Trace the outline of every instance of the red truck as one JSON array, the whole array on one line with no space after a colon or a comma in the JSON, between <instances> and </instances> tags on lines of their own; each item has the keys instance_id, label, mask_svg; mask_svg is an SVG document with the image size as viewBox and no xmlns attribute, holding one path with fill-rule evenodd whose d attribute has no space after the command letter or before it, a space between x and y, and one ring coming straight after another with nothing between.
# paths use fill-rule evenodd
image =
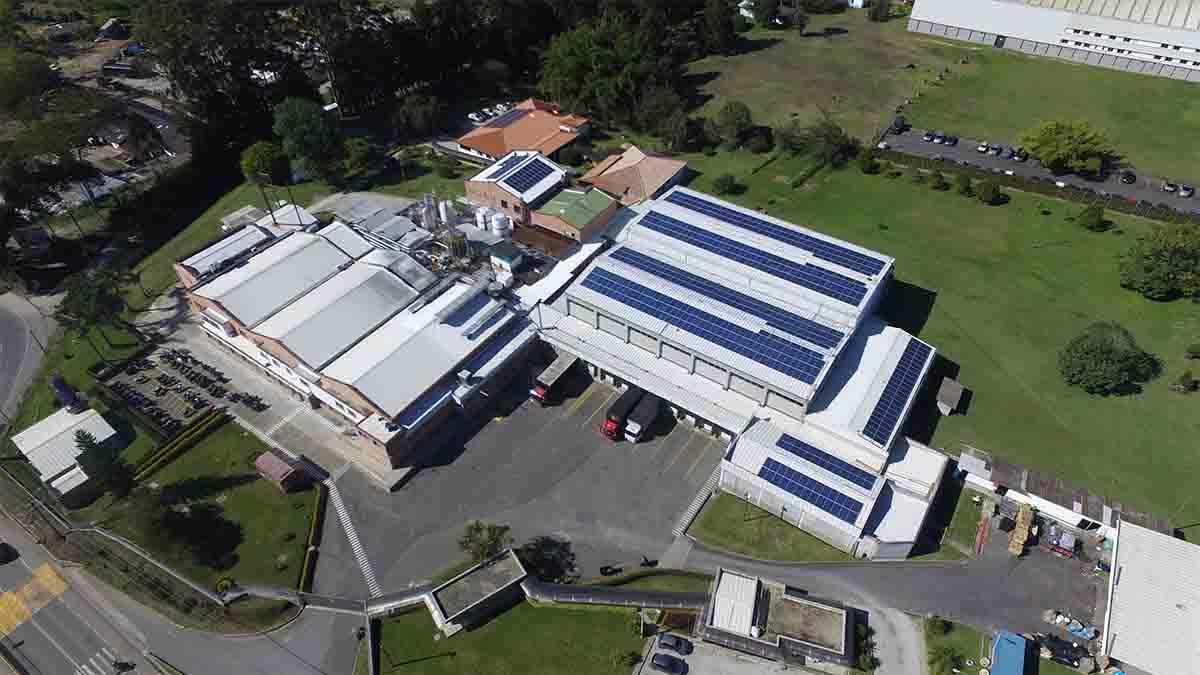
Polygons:
<instances>
[{"instance_id":1,"label":"red truck","mask_svg":"<svg viewBox=\"0 0 1200 675\"><path fill-rule=\"evenodd\" d=\"M578 357L567 353L563 353L535 379L534 387L530 391L531 397L543 406L549 405L556 399L555 392L555 386L572 367L578 361Z\"/></svg>"},{"instance_id":2,"label":"red truck","mask_svg":"<svg viewBox=\"0 0 1200 675\"><path fill-rule=\"evenodd\" d=\"M610 406L606 414L605 419L600 429L601 433L610 439L616 441L623 437L623 428L627 418L643 397L644 392L641 388L631 384Z\"/></svg>"}]
</instances>

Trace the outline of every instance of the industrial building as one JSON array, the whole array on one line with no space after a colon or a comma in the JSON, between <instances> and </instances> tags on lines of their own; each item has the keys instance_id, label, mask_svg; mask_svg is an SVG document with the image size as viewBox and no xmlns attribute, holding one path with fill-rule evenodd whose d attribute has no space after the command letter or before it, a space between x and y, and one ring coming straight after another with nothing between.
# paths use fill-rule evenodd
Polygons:
<instances>
[{"instance_id":1,"label":"industrial building","mask_svg":"<svg viewBox=\"0 0 1200 675\"><path fill-rule=\"evenodd\" d=\"M312 406L329 408L350 422L366 455L384 474L406 465L415 443L437 429L439 421L479 404L489 391L504 384L520 354L535 341L536 330L513 303L505 299L489 265L458 249L464 242L453 205L418 203L410 213L380 212L354 224L337 221L323 227L314 218L307 227L276 227L257 220L175 264L191 305L208 335L276 380ZM508 242L493 229L487 234L500 245Z\"/></svg>"},{"instance_id":2,"label":"industrial building","mask_svg":"<svg viewBox=\"0 0 1200 675\"><path fill-rule=\"evenodd\" d=\"M916 0L907 24L910 31L1119 70L1190 81L1200 81L1200 0Z\"/></svg>"},{"instance_id":3,"label":"industrial building","mask_svg":"<svg viewBox=\"0 0 1200 675\"><path fill-rule=\"evenodd\" d=\"M35 469L42 480L61 494L65 495L87 482L89 478L77 461L82 452L76 441L76 435L80 432L89 433L98 445L110 442L117 433L98 411L89 408L77 413L64 407L12 437L13 443Z\"/></svg>"},{"instance_id":4,"label":"industrial building","mask_svg":"<svg viewBox=\"0 0 1200 675\"><path fill-rule=\"evenodd\" d=\"M947 465L947 457L900 434L906 417L933 361L934 348L874 315L896 265L892 258L679 186L640 206L638 216L619 234L617 244L588 265L567 290L538 313L543 340L582 359L597 378L640 386L666 400L673 415L732 440L720 468L720 487L861 558L905 558L916 541Z\"/></svg>"}]
</instances>

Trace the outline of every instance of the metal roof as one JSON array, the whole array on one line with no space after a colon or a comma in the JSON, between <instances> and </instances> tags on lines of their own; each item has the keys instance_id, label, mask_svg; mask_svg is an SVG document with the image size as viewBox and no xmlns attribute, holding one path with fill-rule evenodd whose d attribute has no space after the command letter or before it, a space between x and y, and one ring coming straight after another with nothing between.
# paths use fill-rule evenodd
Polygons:
<instances>
[{"instance_id":1,"label":"metal roof","mask_svg":"<svg viewBox=\"0 0 1200 675\"><path fill-rule=\"evenodd\" d=\"M277 235L266 228L250 224L227 236L184 259L181 263L198 275L205 275L217 269L223 264L248 252L253 248L274 239Z\"/></svg>"},{"instance_id":2,"label":"metal roof","mask_svg":"<svg viewBox=\"0 0 1200 675\"><path fill-rule=\"evenodd\" d=\"M72 490L86 483L89 478L83 470L77 465L50 482L50 486L61 494L65 495Z\"/></svg>"},{"instance_id":3,"label":"metal roof","mask_svg":"<svg viewBox=\"0 0 1200 675\"><path fill-rule=\"evenodd\" d=\"M342 251L352 258L358 259L375 249L369 242L356 232L347 224L337 221L320 230L315 233L325 238L336 246Z\"/></svg>"},{"instance_id":4,"label":"metal roof","mask_svg":"<svg viewBox=\"0 0 1200 675\"><path fill-rule=\"evenodd\" d=\"M98 442L102 443L114 435L116 430L95 410L90 409L78 414L71 413L69 409L63 408L12 437L13 442L45 480L52 480L76 465L76 459L80 453L75 442L75 436L78 431L86 431L92 434Z\"/></svg>"},{"instance_id":5,"label":"metal roof","mask_svg":"<svg viewBox=\"0 0 1200 675\"><path fill-rule=\"evenodd\" d=\"M403 252L380 249L376 249L362 257L359 262L378 266L386 268L399 277L407 284L419 292L424 290L434 284L438 279L437 275L423 266L409 255Z\"/></svg>"},{"instance_id":6,"label":"metal roof","mask_svg":"<svg viewBox=\"0 0 1200 675\"><path fill-rule=\"evenodd\" d=\"M551 190L565 181L566 171L539 153L532 151L513 151L469 180L480 182L495 182L526 204L533 204L548 194ZM534 165L541 165L543 177L532 183L518 182L515 178L524 171L530 168Z\"/></svg>"},{"instance_id":7,"label":"metal roof","mask_svg":"<svg viewBox=\"0 0 1200 675\"><path fill-rule=\"evenodd\" d=\"M323 238L301 232L295 232L276 244L253 256L244 263L192 289L195 294L218 302L245 326L253 327L338 272L340 266L351 261L346 254Z\"/></svg>"},{"instance_id":8,"label":"metal roof","mask_svg":"<svg viewBox=\"0 0 1200 675\"><path fill-rule=\"evenodd\" d=\"M356 262L328 279L294 302L265 320L254 329L255 333L281 341L289 350L312 368L319 370L338 354L361 339L416 298L418 293L385 268Z\"/></svg>"},{"instance_id":9,"label":"metal roof","mask_svg":"<svg viewBox=\"0 0 1200 675\"><path fill-rule=\"evenodd\" d=\"M709 620L711 627L749 637L755 616L759 583L757 578L739 574L722 569L718 573L711 614Z\"/></svg>"},{"instance_id":10,"label":"metal roof","mask_svg":"<svg viewBox=\"0 0 1200 675\"><path fill-rule=\"evenodd\" d=\"M1200 559L1200 546L1123 521L1119 525L1110 581L1108 613L1104 632L1104 652L1113 658L1155 675L1191 675L1200 661Z\"/></svg>"}]
</instances>

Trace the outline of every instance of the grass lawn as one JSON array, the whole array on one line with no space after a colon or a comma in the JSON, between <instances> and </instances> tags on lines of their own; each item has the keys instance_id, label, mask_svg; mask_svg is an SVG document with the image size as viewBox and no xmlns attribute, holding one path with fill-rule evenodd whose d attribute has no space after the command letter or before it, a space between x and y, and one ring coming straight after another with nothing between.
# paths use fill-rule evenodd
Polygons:
<instances>
[{"instance_id":1,"label":"grass lawn","mask_svg":"<svg viewBox=\"0 0 1200 675\"><path fill-rule=\"evenodd\" d=\"M1036 675L1078 675L1078 671L1056 662L1046 659L1037 659L1035 668L1032 672Z\"/></svg>"},{"instance_id":2,"label":"grass lawn","mask_svg":"<svg viewBox=\"0 0 1200 675\"><path fill-rule=\"evenodd\" d=\"M971 500L977 493L971 490L964 489L961 493L951 521L944 534L944 541L947 547L951 547L950 542L955 542L966 551L973 551L980 514L980 506L975 505Z\"/></svg>"},{"instance_id":3,"label":"grass lawn","mask_svg":"<svg viewBox=\"0 0 1200 675\"><path fill-rule=\"evenodd\" d=\"M935 634L927 628L924 632L927 654L932 653L937 646L948 646L956 651L962 660L972 660L978 663L980 657L990 655L991 637L971 627L947 621L950 630L943 634ZM953 675L950 673L931 672L931 675ZM972 669L959 665L967 671Z\"/></svg>"},{"instance_id":4,"label":"grass lawn","mask_svg":"<svg viewBox=\"0 0 1200 675\"><path fill-rule=\"evenodd\" d=\"M735 553L766 560L789 561L850 561L852 557L767 512L724 492L717 492L706 504L687 532L704 544Z\"/></svg>"},{"instance_id":5,"label":"grass lawn","mask_svg":"<svg viewBox=\"0 0 1200 675\"><path fill-rule=\"evenodd\" d=\"M628 619L633 610L621 609L587 611L535 606L523 602L478 628L438 641L435 636L441 637L425 609L384 620L381 627L380 672L395 675L410 673L425 675L484 673L491 675L561 675L627 675L629 668L615 664L614 656L641 649L642 640L633 634Z\"/></svg>"},{"instance_id":6,"label":"grass lawn","mask_svg":"<svg viewBox=\"0 0 1200 675\"><path fill-rule=\"evenodd\" d=\"M299 576L309 524L313 494L311 490L283 495L270 483L258 477L253 467L253 459L267 447L232 421L228 422L202 441L144 481L146 485L171 486L180 491L187 503L214 502L222 508L224 517L241 525L243 538L234 550L236 561L229 569L219 570L197 564L188 556L171 551L162 552L180 571L202 584L213 585L220 577L229 576L238 581L294 587ZM132 517L129 501L113 501L106 498L76 513L76 517L97 520L101 525L151 548L154 540L138 529L140 520ZM281 570L276 567L277 555L287 566Z\"/></svg>"},{"instance_id":7,"label":"grass lawn","mask_svg":"<svg viewBox=\"0 0 1200 675\"><path fill-rule=\"evenodd\" d=\"M707 191L714 175L731 170L747 188L731 200L896 257L896 292L883 306L892 322L918 334L937 348L941 356L960 367L959 378L975 395L966 414L940 419L930 442L953 453L966 443L1014 462L1043 470L1109 497L1184 523L1200 515L1189 493L1200 476L1200 461L1192 440L1199 429L1194 400L1170 391L1167 383L1188 366L1183 356L1186 346L1200 339L1200 316L1189 302L1154 303L1118 287L1117 259L1150 224L1143 220L1109 213L1117 228L1102 234L1088 232L1068 221L1080 207L1036 195L1012 191L1010 204L995 207L899 179L863 175L852 168L818 175L796 190L789 181L805 168L799 160L777 159L754 173L744 167L764 157L739 152L685 157L701 173L692 185ZM1092 321L1115 320L1129 329L1145 349L1161 358L1164 374L1135 396L1102 398L1065 386L1057 371L1057 352Z\"/></svg>"},{"instance_id":8,"label":"grass lawn","mask_svg":"<svg viewBox=\"0 0 1200 675\"><path fill-rule=\"evenodd\" d=\"M608 585L628 589L692 592L708 592L713 578L707 575L695 573L680 573L665 572L640 576L625 580L619 579L612 580Z\"/></svg>"}]
</instances>

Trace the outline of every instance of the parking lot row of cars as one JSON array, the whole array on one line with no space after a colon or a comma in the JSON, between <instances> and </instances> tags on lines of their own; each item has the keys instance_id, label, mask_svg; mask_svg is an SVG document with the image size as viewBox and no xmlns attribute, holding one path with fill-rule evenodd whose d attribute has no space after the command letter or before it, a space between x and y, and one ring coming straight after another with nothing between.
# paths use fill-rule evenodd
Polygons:
<instances>
[{"instance_id":1,"label":"parking lot row of cars","mask_svg":"<svg viewBox=\"0 0 1200 675\"><path fill-rule=\"evenodd\" d=\"M491 106L485 107L477 111L469 113L467 117L473 124L480 125L487 123L490 119L511 111L516 104L513 102L503 102Z\"/></svg>"}]
</instances>

